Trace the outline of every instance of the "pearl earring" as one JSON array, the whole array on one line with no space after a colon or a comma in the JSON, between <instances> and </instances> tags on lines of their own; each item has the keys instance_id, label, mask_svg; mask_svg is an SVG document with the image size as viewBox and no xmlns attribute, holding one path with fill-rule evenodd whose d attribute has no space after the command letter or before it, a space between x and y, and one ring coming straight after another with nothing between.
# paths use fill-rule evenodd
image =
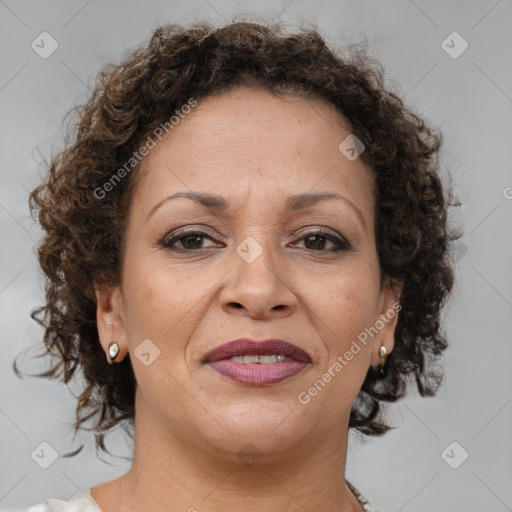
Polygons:
<instances>
[{"instance_id":1,"label":"pearl earring","mask_svg":"<svg viewBox=\"0 0 512 512\"><path fill-rule=\"evenodd\" d=\"M381 345L379 349L379 355L381 358L381 362L378 366L379 375L382 379L386 376L387 372L386 359L387 361L387 350L385 346Z\"/></svg>"},{"instance_id":2,"label":"pearl earring","mask_svg":"<svg viewBox=\"0 0 512 512\"><path fill-rule=\"evenodd\" d=\"M117 356L119 352L119 346L117 342L114 342L109 345L109 353L110 359L109 363L112 364L113 361Z\"/></svg>"}]
</instances>

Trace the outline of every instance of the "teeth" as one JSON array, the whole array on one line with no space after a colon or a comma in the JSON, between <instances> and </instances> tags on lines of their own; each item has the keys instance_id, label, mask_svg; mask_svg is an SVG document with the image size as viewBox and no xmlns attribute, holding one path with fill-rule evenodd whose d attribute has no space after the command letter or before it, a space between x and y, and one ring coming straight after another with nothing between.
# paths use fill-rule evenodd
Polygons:
<instances>
[{"instance_id":1,"label":"teeth","mask_svg":"<svg viewBox=\"0 0 512 512\"><path fill-rule=\"evenodd\" d=\"M257 363L268 364L282 362L287 358L281 354L275 354L273 355L252 355L234 356L230 358L233 362L242 363L253 363L251 364Z\"/></svg>"},{"instance_id":2,"label":"teeth","mask_svg":"<svg viewBox=\"0 0 512 512\"><path fill-rule=\"evenodd\" d=\"M259 355L258 358L260 363L275 363L279 361L279 355Z\"/></svg>"},{"instance_id":3,"label":"teeth","mask_svg":"<svg viewBox=\"0 0 512 512\"><path fill-rule=\"evenodd\" d=\"M260 362L259 359L260 355L244 355L242 356L235 356L231 358L232 361L242 363L256 363Z\"/></svg>"}]
</instances>

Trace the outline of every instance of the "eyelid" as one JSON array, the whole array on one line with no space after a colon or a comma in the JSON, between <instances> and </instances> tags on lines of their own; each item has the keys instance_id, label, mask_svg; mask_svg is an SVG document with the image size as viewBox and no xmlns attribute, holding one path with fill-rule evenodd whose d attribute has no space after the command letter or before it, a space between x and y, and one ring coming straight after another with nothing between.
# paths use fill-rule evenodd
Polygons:
<instances>
[{"instance_id":1,"label":"eyelid","mask_svg":"<svg viewBox=\"0 0 512 512\"><path fill-rule=\"evenodd\" d=\"M314 234L320 232L334 236L341 239L346 243L349 244L349 242L345 235L344 235L339 231L333 228L328 227L323 225L315 224L311 224L306 226L302 226L299 230L293 230L289 232L286 236L290 236L290 235L302 237L310 233Z\"/></svg>"},{"instance_id":2,"label":"eyelid","mask_svg":"<svg viewBox=\"0 0 512 512\"><path fill-rule=\"evenodd\" d=\"M296 231L297 234L302 236L311 232L314 233L320 231L331 234L333 235L342 237L342 235L332 228L326 227L327 226L313 225L309 225L307 226L303 226L297 233Z\"/></svg>"},{"instance_id":3,"label":"eyelid","mask_svg":"<svg viewBox=\"0 0 512 512\"><path fill-rule=\"evenodd\" d=\"M199 224L189 225L185 227L181 227L171 231L167 233L162 237L161 241L165 241L171 238L174 238L181 235L192 235L196 233L196 232L207 235L212 238L217 238L225 243L225 237L216 230L213 230L207 226Z\"/></svg>"}]
</instances>

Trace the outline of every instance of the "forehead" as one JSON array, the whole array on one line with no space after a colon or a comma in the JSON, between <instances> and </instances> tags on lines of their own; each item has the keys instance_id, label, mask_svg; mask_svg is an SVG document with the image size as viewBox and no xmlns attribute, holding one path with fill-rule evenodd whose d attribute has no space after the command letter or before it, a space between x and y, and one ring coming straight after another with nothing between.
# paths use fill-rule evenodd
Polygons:
<instances>
[{"instance_id":1,"label":"forehead","mask_svg":"<svg viewBox=\"0 0 512 512\"><path fill-rule=\"evenodd\" d=\"M197 191L214 193L246 203L250 196L251 201L277 204L285 201L285 196L309 192L337 192L349 197L370 215L373 207L373 178L371 172L360 158L350 161L337 148L351 133L350 125L334 107L325 101L294 96L277 97L264 90L252 88L239 88L201 100L193 110L181 118L179 122L146 157L139 171L136 200L148 209L161 198L178 191Z\"/></svg>"}]
</instances>

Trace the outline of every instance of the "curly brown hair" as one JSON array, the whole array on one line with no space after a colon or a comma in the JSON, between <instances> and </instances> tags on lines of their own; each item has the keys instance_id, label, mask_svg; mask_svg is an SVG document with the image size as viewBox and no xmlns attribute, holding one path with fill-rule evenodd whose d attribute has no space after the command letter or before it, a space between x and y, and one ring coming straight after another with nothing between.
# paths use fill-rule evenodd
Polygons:
<instances>
[{"instance_id":1,"label":"curly brown hair","mask_svg":"<svg viewBox=\"0 0 512 512\"><path fill-rule=\"evenodd\" d=\"M366 145L361 157L375 175L376 213L376 240L382 277L403 282L401 308L395 332L395 346L387 360L387 375L382 380L371 366L351 412L349 426L367 435L380 435L392 428L383 421L380 401L395 402L406 394L409 374L413 374L421 396L433 396L443 380L443 372L436 363L448 343L440 325L440 312L455 281L448 244L462 235L448 230L447 211L453 196L444 197L438 158L443 139L405 105L398 95L384 86L382 65L369 56L362 43L346 45L347 55L329 48L315 28L303 29L288 35L279 24L235 22L219 28L203 21L187 28L174 24L164 25L155 31L148 44L130 51L119 65L110 64L99 72L92 95L84 105L74 108L79 120L68 132L65 148L50 160L45 180L30 193L29 204L46 234L39 248L39 261L46 278L46 303L33 311L31 317L44 327L44 355L56 355L57 363L37 377L61 378L65 384L80 370L86 383L77 399L75 429L95 430L96 446L105 451L104 433L121 423L133 427L136 383L129 356L116 365L108 365L99 341L96 319L96 298L93 284L115 285L120 283L125 225L138 165L105 194L98 193L119 169L136 153L145 139L191 98L201 99L240 86L259 86L277 96L289 94L322 99L335 107L350 124L352 132ZM84 423L94 417L93 428L85 428Z\"/></svg>"}]
</instances>

